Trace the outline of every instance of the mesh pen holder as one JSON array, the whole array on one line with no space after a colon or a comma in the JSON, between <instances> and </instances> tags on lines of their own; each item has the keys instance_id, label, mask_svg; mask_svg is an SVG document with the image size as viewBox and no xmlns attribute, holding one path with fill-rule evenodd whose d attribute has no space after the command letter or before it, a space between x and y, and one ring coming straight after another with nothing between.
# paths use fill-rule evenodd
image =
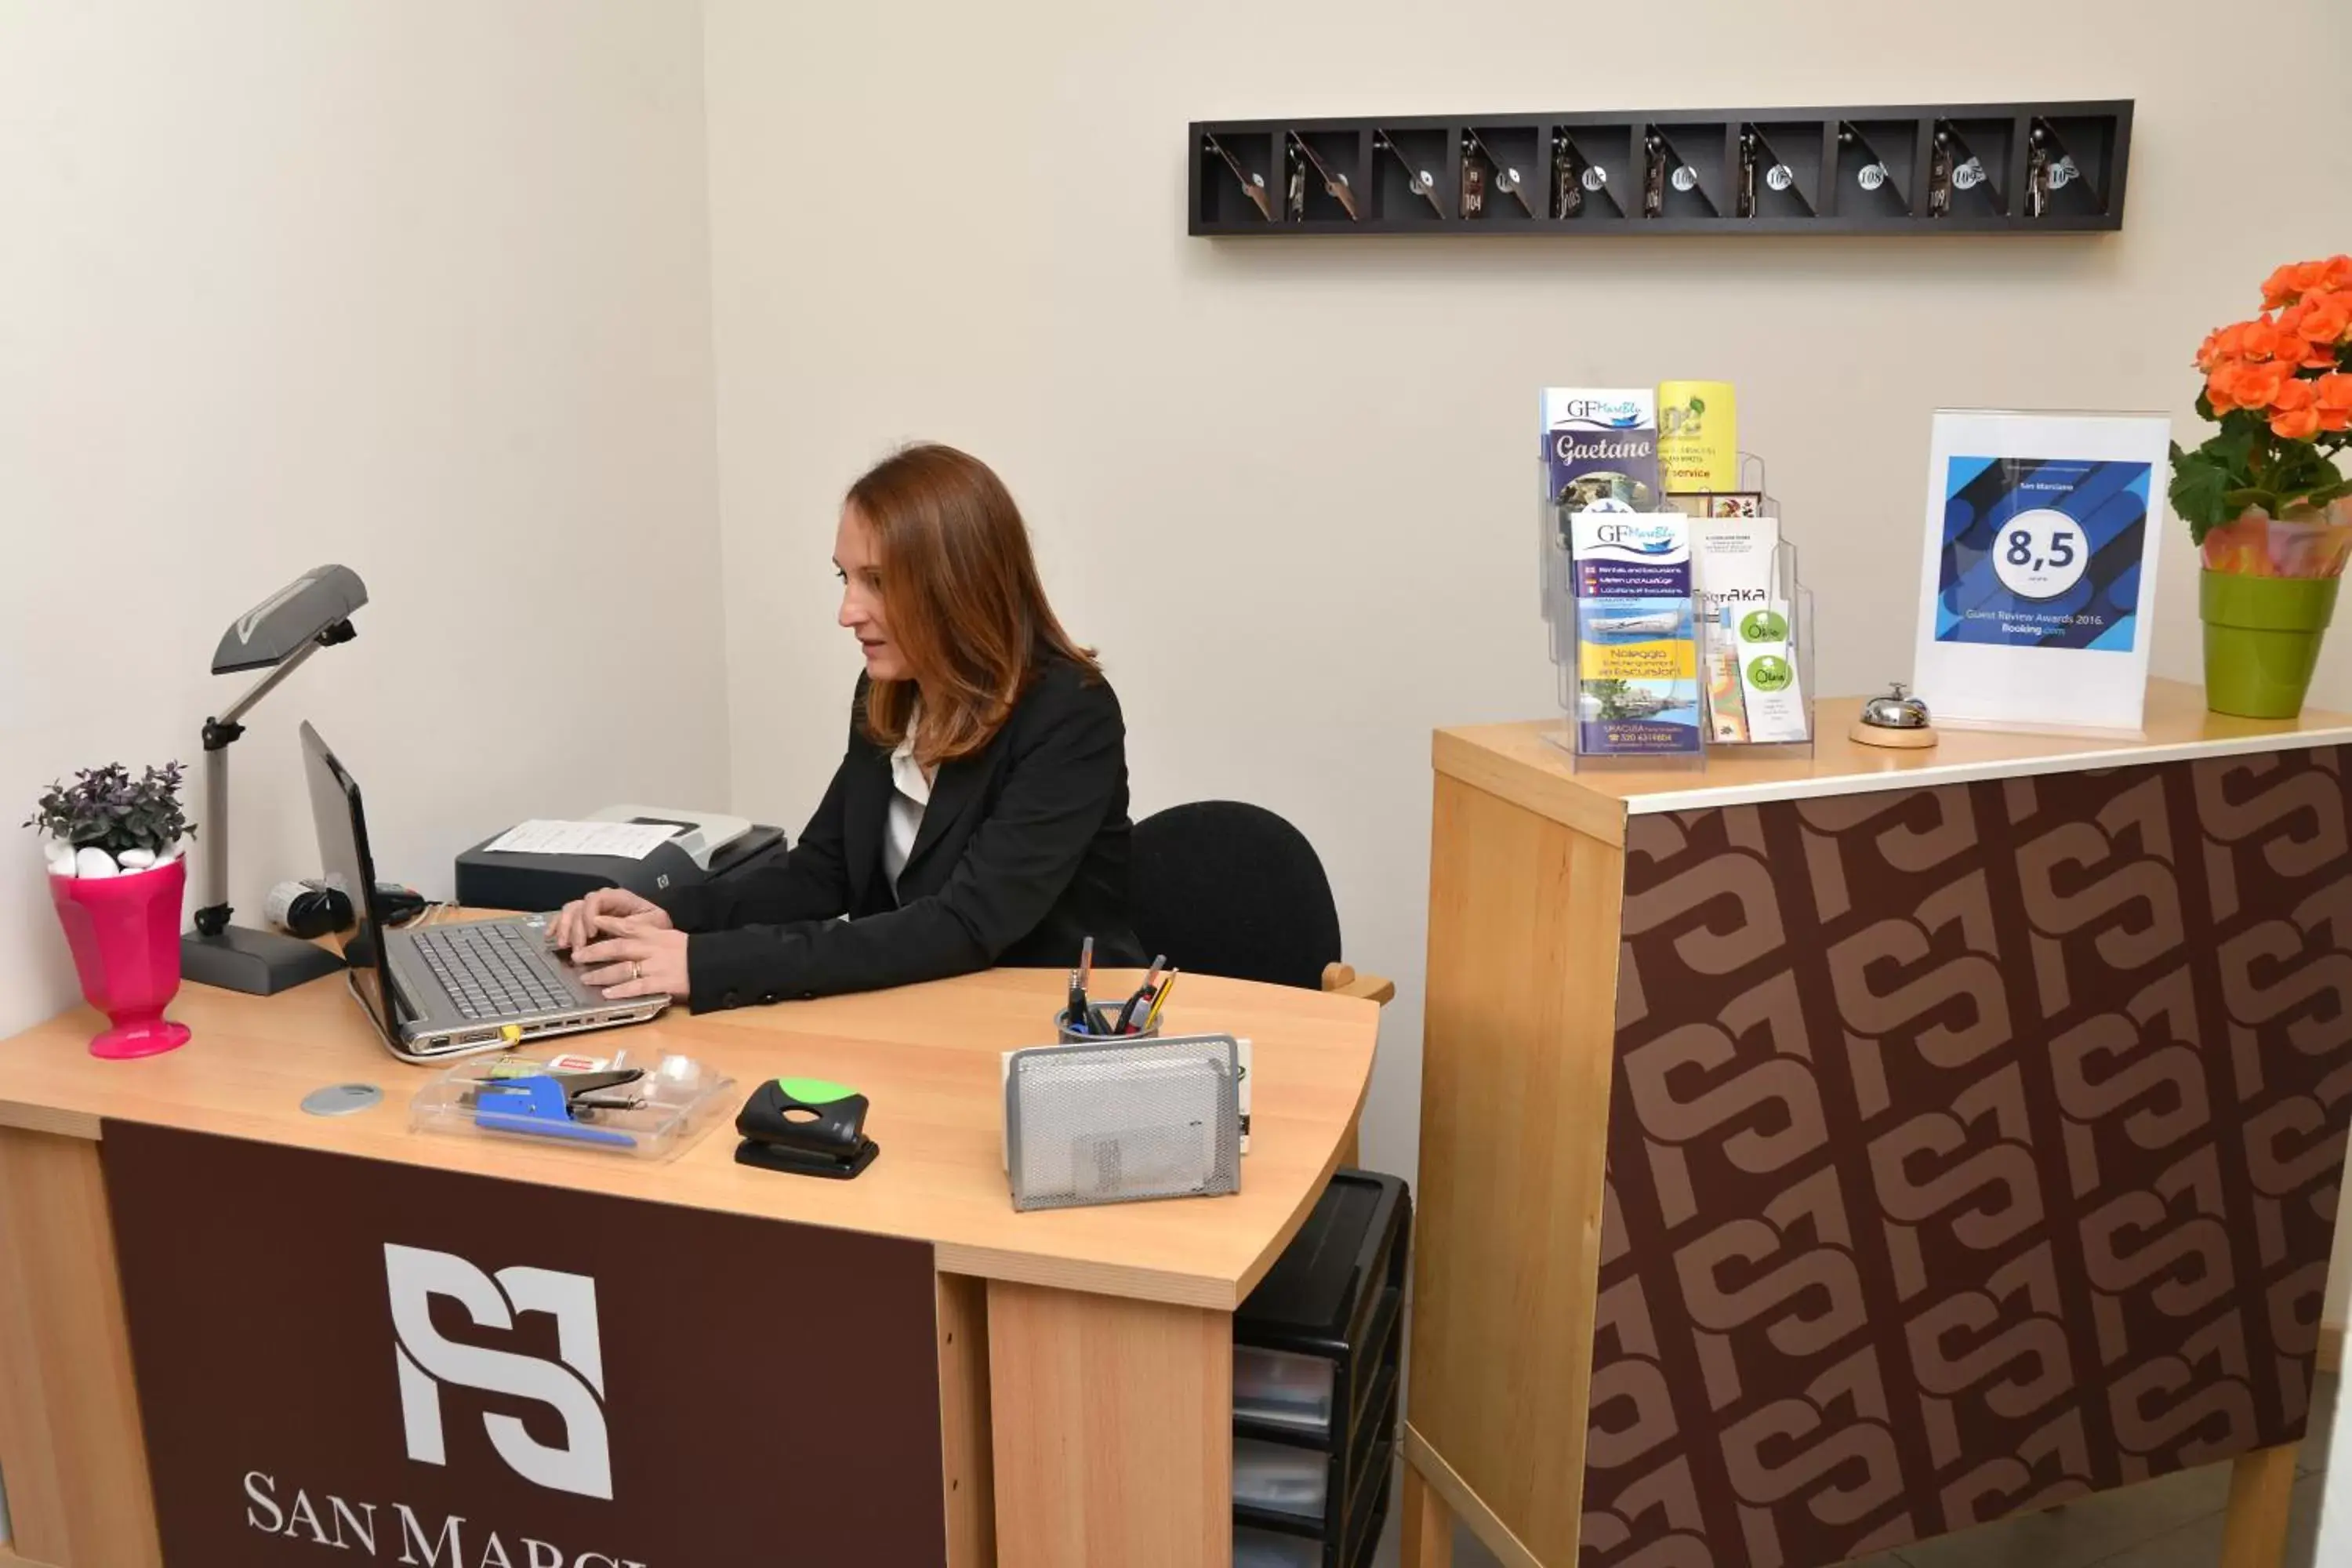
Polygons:
<instances>
[{"instance_id":1,"label":"mesh pen holder","mask_svg":"<svg viewBox=\"0 0 2352 1568\"><path fill-rule=\"evenodd\" d=\"M1004 1083L1008 1173L1014 1208L1025 1211L1170 1197L1226 1194L1239 1191L1238 1044L1230 1035L1083 1042L1013 1052Z\"/></svg>"}]
</instances>

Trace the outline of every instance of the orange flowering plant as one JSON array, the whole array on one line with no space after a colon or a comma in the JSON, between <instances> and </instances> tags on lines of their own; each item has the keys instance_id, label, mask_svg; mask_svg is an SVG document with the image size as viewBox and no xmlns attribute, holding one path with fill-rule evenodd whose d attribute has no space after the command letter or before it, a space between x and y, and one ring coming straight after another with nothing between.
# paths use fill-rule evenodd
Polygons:
<instances>
[{"instance_id":1,"label":"orange flowering plant","mask_svg":"<svg viewBox=\"0 0 2352 1568\"><path fill-rule=\"evenodd\" d=\"M2352 255L2282 266L2263 283L2262 314L2212 331L2199 349L2195 363L2206 378L2197 411L2219 426L2215 434L2193 451L2173 445L2170 500L2201 547L2216 529L2230 536L2266 520L2309 519L2335 535L2352 489L2333 458L2352 440ZM2304 575L2302 571L2255 568L2260 574Z\"/></svg>"}]
</instances>

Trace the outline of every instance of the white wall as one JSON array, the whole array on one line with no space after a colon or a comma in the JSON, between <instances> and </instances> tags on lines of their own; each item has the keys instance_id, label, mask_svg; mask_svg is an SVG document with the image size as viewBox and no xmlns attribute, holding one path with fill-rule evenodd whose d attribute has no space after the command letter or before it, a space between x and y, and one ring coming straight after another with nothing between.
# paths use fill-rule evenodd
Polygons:
<instances>
[{"instance_id":1,"label":"white wall","mask_svg":"<svg viewBox=\"0 0 2352 1568\"><path fill-rule=\"evenodd\" d=\"M521 815L582 809L618 798L711 803L725 793L700 18L690 3L567 7L525 0L425 0L322 6L305 0L208 0L202 6L0 0L0 1036L65 1006L76 991L22 819L44 782L79 764L196 760L198 725L249 679L205 675L214 644L234 617L306 568L331 559L357 569L372 591L353 644L322 652L258 709L235 754L234 901L253 924L268 882L318 869L294 732L312 718L366 785L381 870L446 897L455 850Z\"/></svg>"},{"instance_id":2,"label":"white wall","mask_svg":"<svg viewBox=\"0 0 2352 1568\"><path fill-rule=\"evenodd\" d=\"M1364 1142L1370 1163L1410 1172L1416 1143L1431 728L1542 714L1555 700L1531 574L1535 389L1716 376L1739 384L1744 445L1761 453L1822 595L1824 689L1853 692L1907 671L1928 413L1941 404L2170 409L2189 429L2192 351L2209 327L2248 312L2271 265L2352 243L2352 103L2335 92L2264 93L2263 142L2217 116L2214 65L2248 47L2243 17L2200 0L2093 4L1985 0L1968 15L1829 0L1799 7L1706 0L1656 13L1590 0L1498 0L1463 12L1386 0L1349 7L1223 0L1177 6L797 7L711 0L707 8L719 426L737 805L797 822L835 765L854 658L833 622L828 548L841 488L890 443L919 435L964 444L1000 467L1033 521L1051 589L1076 635L1100 644L1126 706L1138 810L1213 795L1261 801L1305 828L1336 880L1351 961L1398 977ZM1921 102L2109 96L2138 100L2126 228L2102 238L1202 241L1183 235L1184 125L1190 118L1766 103ZM2312 60L2352 55L2352 7L2305 0L2266 11L2263 30ZM2171 550L2156 657L2163 673L2193 675L2199 648L2189 552ZM2352 705L2352 644L2338 637L2319 697Z\"/></svg>"}]
</instances>

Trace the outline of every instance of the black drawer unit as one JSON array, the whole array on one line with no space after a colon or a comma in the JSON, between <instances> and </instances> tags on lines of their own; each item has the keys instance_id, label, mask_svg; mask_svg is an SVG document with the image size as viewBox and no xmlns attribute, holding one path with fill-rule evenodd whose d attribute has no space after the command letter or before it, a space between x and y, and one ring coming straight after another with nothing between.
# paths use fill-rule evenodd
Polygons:
<instances>
[{"instance_id":1,"label":"black drawer unit","mask_svg":"<svg viewBox=\"0 0 2352 1568\"><path fill-rule=\"evenodd\" d=\"M1234 1507L1237 1568L1354 1568L1370 1557L1386 1517L1396 1434L1412 1204L1402 1179L1372 1172L1339 1171L1300 1232L1234 1316Z\"/></svg>"}]
</instances>

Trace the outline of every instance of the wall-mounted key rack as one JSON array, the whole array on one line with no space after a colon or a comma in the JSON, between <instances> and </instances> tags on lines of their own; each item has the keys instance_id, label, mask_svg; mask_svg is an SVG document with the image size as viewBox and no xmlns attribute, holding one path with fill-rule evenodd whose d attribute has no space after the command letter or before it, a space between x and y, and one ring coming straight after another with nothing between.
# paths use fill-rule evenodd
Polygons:
<instances>
[{"instance_id":1,"label":"wall-mounted key rack","mask_svg":"<svg viewBox=\"0 0 2352 1568\"><path fill-rule=\"evenodd\" d=\"M2121 227L2133 104L2130 100L1979 105L1679 110L1196 122L1190 127L1189 232L1196 236L1295 234L1984 233L2092 232Z\"/></svg>"}]
</instances>

